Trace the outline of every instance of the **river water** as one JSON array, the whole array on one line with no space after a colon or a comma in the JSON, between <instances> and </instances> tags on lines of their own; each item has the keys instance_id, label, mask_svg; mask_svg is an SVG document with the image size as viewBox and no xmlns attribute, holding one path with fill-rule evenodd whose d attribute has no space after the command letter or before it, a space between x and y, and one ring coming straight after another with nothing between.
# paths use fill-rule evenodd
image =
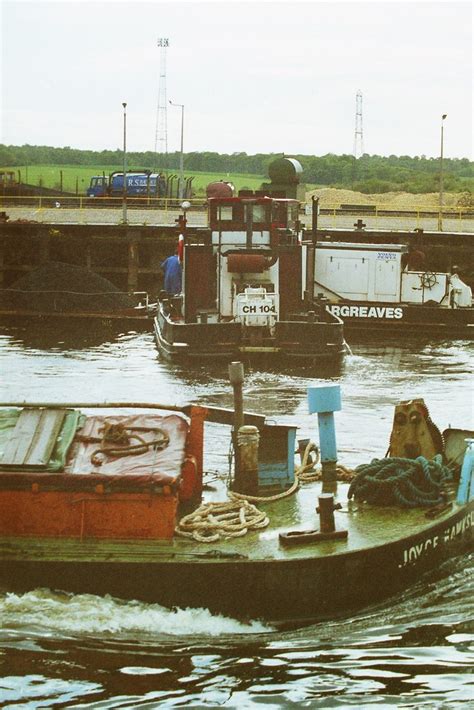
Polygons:
<instances>
[{"instance_id":1,"label":"river water","mask_svg":"<svg viewBox=\"0 0 474 710\"><path fill-rule=\"evenodd\" d=\"M203 609L167 610L159 606L90 595L72 595L40 588L19 596L0 589L0 704L2 708L135 708L176 707L277 708L294 707L327 708L374 707L437 708L474 707L472 671L474 664L474 559L474 555L448 563L401 596L353 616L282 631L256 620L246 623L214 615ZM335 415L339 460L350 467L386 453L395 404L402 399L424 397L434 421L442 430L449 426L473 429L473 344L463 341L412 340L404 343L352 344L341 368L246 368L245 408L300 427L299 437L317 439L317 421L307 413L306 392L308 385L332 382L341 384L343 409ZM183 404L190 401L221 406L233 406L225 366L179 367L159 361L151 333L85 333L6 328L0 331L1 400L99 401L116 400ZM210 425L206 467L212 476L226 469L228 446L222 427Z\"/></svg>"}]
</instances>

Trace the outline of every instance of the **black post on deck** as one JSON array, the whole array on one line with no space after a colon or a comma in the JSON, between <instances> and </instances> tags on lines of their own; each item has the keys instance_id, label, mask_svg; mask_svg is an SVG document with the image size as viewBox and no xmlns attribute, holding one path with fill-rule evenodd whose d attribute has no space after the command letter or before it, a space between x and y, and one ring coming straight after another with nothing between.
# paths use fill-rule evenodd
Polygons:
<instances>
[{"instance_id":1,"label":"black post on deck","mask_svg":"<svg viewBox=\"0 0 474 710\"><path fill-rule=\"evenodd\" d=\"M233 388L234 402L234 431L237 432L244 423L243 402L243 392L244 370L242 362L231 362L228 369L229 373L230 382Z\"/></svg>"},{"instance_id":2,"label":"black post on deck","mask_svg":"<svg viewBox=\"0 0 474 710\"><path fill-rule=\"evenodd\" d=\"M230 362L228 369L230 382L233 388L234 406L234 417L232 437L235 459L234 484L236 490L240 491L242 487L242 483L240 473L240 462L238 440L238 435L239 429L244 425L243 394L244 368L242 362Z\"/></svg>"},{"instance_id":3,"label":"black post on deck","mask_svg":"<svg viewBox=\"0 0 474 710\"><path fill-rule=\"evenodd\" d=\"M315 509L319 513L320 519L320 533L330 533L334 532L336 528L335 525L334 510L342 508L340 504L334 505L334 498L332 494L328 493L321 493L318 499L319 506Z\"/></svg>"}]
</instances>

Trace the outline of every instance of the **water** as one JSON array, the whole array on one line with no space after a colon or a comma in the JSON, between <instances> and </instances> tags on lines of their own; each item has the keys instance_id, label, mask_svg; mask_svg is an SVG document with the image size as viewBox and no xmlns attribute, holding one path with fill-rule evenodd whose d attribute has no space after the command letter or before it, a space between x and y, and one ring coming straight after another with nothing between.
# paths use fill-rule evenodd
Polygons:
<instances>
[{"instance_id":1,"label":"water","mask_svg":"<svg viewBox=\"0 0 474 710\"><path fill-rule=\"evenodd\" d=\"M20 595L0 592L0 705L6 708L43 708L268 707L348 708L353 707L474 708L472 674L474 659L474 556L451 561L401 596L353 616L293 629L275 629L257 620L247 623L214 615L205 609L167 610L158 605L39 589ZM354 345L340 370L246 368L245 409L272 415L277 421L298 424L300 438L316 438L316 418L307 414L306 391L307 385L338 381L342 389L343 411L335 415L340 462L354 466L386 453L395 404L400 400L423 396L439 429L451 426L473 429L473 385L474 347L466 341L434 342L415 340L404 344ZM0 331L1 400L95 400L154 401L181 404L193 401L228 407L233 404L224 366L185 368L159 362L151 334L65 334L17 329ZM227 464L227 448L221 427L209 426L211 445L206 462L209 472L224 470Z\"/></svg>"}]
</instances>

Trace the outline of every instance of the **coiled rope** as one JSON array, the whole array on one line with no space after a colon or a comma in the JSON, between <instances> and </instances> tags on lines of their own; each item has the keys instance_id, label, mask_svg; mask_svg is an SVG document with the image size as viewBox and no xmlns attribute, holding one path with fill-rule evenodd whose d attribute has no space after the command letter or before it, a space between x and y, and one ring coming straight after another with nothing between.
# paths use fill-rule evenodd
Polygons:
<instances>
[{"instance_id":1,"label":"coiled rope","mask_svg":"<svg viewBox=\"0 0 474 710\"><path fill-rule=\"evenodd\" d=\"M156 438L151 441L146 441L140 436L136 434L129 434L132 430L119 423L111 423L106 420L101 430L103 433L100 448L96 449L91 455L91 462L96 466L102 465L103 461L102 457L122 457L130 455L140 455L145 453L152 447L156 450L163 450L169 443L169 437L167 433L161 429L157 428L153 430L156 434ZM132 439L138 440L139 444L131 444ZM92 436L87 439L93 441Z\"/></svg>"},{"instance_id":2,"label":"coiled rope","mask_svg":"<svg viewBox=\"0 0 474 710\"><path fill-rule=\"evenodd\" d=\"M244 536L250 530L264 529L270 522L266 513L261 512L253 505L246 501L227 501L225 502L211 502L203 504L194 512L182 518L175 529L176 534L183 537L191 538L199 542L212 543L224 538L232 538Z\"/></svg>"},{"instance_id":3,"label":"coiled rope","mask_svg":"<svg viewBox=\"0 0 474 710\"><path fill-rule=\"evenodd\" d=\"M179 536L189 538L199 542L212 543L222 539L244 536L248 531L262 529L268 526L270 521L267 515L251 503L256 502L271 502L285 498L295 493L301 483L321 480L321 472L314 470L313 466L318 461L308 463L309 457L315 446L310 442L306 447L301 464L295 471L295 480L289 489L281 493L266 497L247 495L231 491L227 493L231 501L219 502L209 502L201 505L197 510L181 519L175 529L175 533ZM353 472L344 467L338 467L338 474L345 480L353 477Z\"/></svg>"},{"instance_id":4,"label":"coiled rope","mask_svg":"<svg viewBox=\"0 0 474 710\"><path fill-rule=\"evenodd\" d=\"M243 494L231 491L228 494L230 498L255 502L271 502L285 498L295 493L298 489L301 483L308 483L322 480L322 471L320 467L317 471L314 467L319 462L319 452L316 448L316 457L315 461L308 462L309 457L314 448L314 444L309 442L304 452L303 458L300 466L295 469L295 479L290 488L283 492L272 496L255 496ZM350 469L344 466L337 464L336 471L337 480L342 481L351 481L354 476L354 472Z\"/></svg>"},{"instance_id":5,"label":"coiled rope","mask_svg":"<svg viewBox=\"0 0 474 710\"><path fill-rule=\"evenodd\" d=\"M396 505L407 508L438 505L447 499L442 487L452 479L452 472L447 466L443 465L441 455L436 455L431 461L422 456L412 459L395 457L382 459L374 459L371 463L358 466L355 470L356 475L349 488L348 497L375 505L387 506Z\"/></svg>"}]
</instances>

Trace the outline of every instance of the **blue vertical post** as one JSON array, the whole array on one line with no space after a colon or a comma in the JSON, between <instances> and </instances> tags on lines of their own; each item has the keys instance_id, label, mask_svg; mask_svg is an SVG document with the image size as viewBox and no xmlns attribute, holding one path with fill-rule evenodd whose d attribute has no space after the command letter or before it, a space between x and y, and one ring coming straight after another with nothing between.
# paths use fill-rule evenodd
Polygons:
<instances>
[{"instance_id":1,"label":"blue vertical post","mask_svg":"<svg viewBox=\"0 0 474 710\"><path fill-rule=\"evenodd\" d=\"M468 502L474 498L474 439L468 438L465 441L467 445L463 461L457 495L457 503L461 505Z\"/></svg>"},{"instance_id":2,"label":"blue vertical post","mask_svg":"<svg viewBox=\"0 0 474 710\"><path fill-rule=\"evenodd\" d=\"M308 387L308 397L309 413L318 413L318 419L320 450L322 469L323 490L334 489L337 476L336 472L337 454L334 413L341 410L341 397L340 388L337 384L328 386Z\"/></svg>"}]
</instances>

